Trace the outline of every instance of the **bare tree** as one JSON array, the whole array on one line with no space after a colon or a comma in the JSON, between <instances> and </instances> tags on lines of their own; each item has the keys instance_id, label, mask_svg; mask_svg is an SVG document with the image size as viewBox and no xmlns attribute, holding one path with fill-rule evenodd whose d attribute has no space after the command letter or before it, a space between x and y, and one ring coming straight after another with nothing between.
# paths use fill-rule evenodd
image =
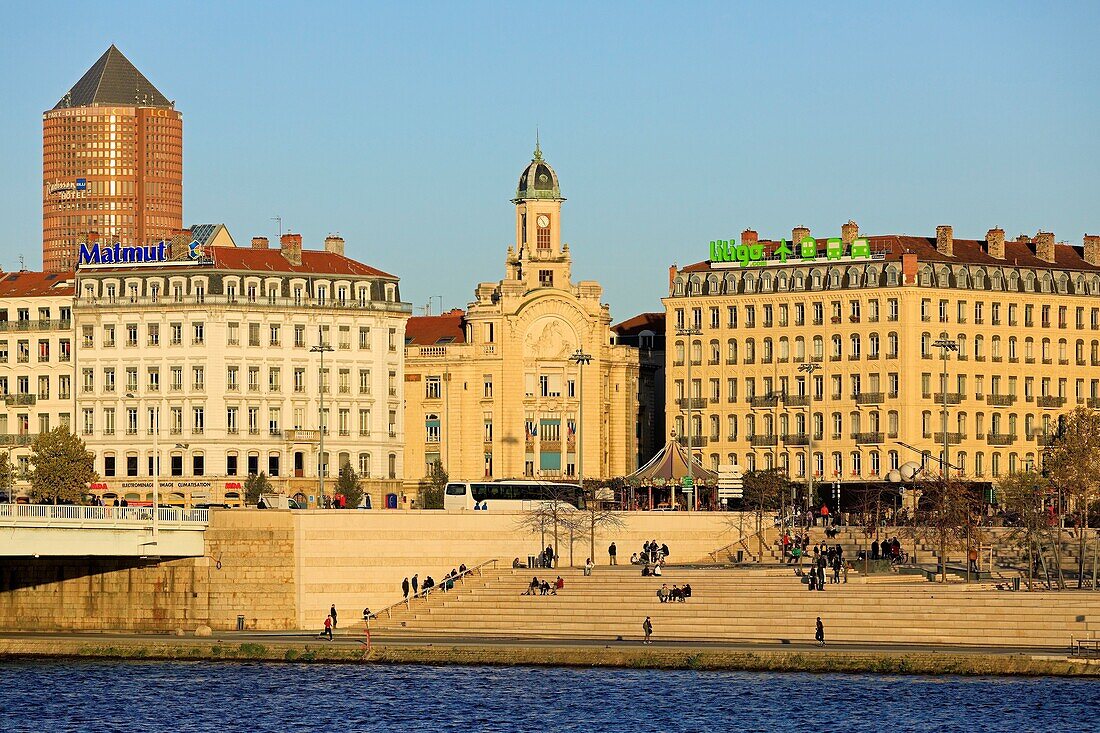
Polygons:
<instances>
[{"instance_id":1,"label":"bare tree","mask_svg":"<svg viewBox=\"0 0 1100 733\"><path fill-rule=\"evenodd\" d=\"M744 488L743 507L755 514L759 553L759 558L763 560L763 529L764 515L779 511L789 488L789 483L785 474L780 469L764 469L766 470L751 471L744 475L743 484Z\"/></svg>"},{"instance_id":2,"label":"bare tree","mask_svg":"<svg viewBox=\"0 0 1100 733\"><path fill-rule=\"evenodd\" d=\"M1026 551L1027 561L1027 578L1028 590L1033 590L1036 559L1047 570L1042 550L1044 543L1052 542L1052 532L1045 506L1045 500L1050 488L1050 482L1037 472L1012 473L999 482L998 489L1001 505L1013 526L1005 536L1006 541Z\"/></svg>"},{"instance_id":3,"label":"bare tree","mask_svg":"<svg viewBox=\"0 0 1100 733\"><path fill-rule=\"evenodd\" d=\"M1044 456L1043 470L1074 513L1078 528L1078 588L1083 588L1086 538L1090 514L1090 506L1100 491L1100 411L1079 407L1068 414L1059 417L1057 429ZM1061 540L1061 521L1058 525L1058 541L1055 545L1059 552L1057 560L1059 575L1061 574L1060 550ZM1059 506L1059 514L1064 510Z\"/></svg>"},{"instance_id":4,"label":"bare tree","mask_svg":"<svg viewBox=\"0 0 1100 733\"><path fill-rule=\"evenodd\" d=\"M947 554L950 549L964 548L969 550L972 542L980 540L977 524L981 503L968 486L949 477L933 476L919 482L917 486L919 493L918 505L910 531L915 538L921 538L934 542L938 549L941 582L946 582L947 564Z\"/></svg>"},{"instance_id":5,"label":"bare tree","mask_svg":"<svg viewBox=\"0 0 1100 733\"><path fill-rule=\"evenodd\" d=\"M547 531L552 534L553 541L552 548L556 557L559 556L559 541L562 533L575 532L579 513L571 502L574 497L573 490L558 484L546 484L542 500L533 501L530 509L524 510L517 521L518 526L532 533L538 532L540 536L540 550L546 541Z\"/></svg>"},{"instance_id":6,"label":"bare tree","mask_svg":"<svg viewBox=\"0 0 1100 733\"><path fill-rule=\"evenodd\" d=\"M609 507L608 496L614 497L615 487L604 485L595 480L585 480L582 489L584 507L576 523L579 537L589 539L589 557L595 562L595 544L597 532L624 528L625 524L621 511Z\"/></svg>"}]
</instances>

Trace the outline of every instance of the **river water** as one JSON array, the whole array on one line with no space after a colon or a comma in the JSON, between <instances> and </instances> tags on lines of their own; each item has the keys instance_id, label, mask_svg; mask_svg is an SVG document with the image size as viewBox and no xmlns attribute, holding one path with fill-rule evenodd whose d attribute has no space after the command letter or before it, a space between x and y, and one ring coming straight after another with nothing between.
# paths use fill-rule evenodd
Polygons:
<instances>
[{"instance_id":1,"label":"river water","mask_svg":"<svg viewBox=\"0 0 1100 733\"><path fill-rule=\"evenodd\" d=\"M303 664L34 661L0 664L0 729L3 733L136 732L345 731L623 731L631 733L683 731L796 731L800 733L841 732L966 731L1100 731L1100 682L1057 678L983 678L644 671L606 669L395 666Z\"/></svg>"}]
</instances>

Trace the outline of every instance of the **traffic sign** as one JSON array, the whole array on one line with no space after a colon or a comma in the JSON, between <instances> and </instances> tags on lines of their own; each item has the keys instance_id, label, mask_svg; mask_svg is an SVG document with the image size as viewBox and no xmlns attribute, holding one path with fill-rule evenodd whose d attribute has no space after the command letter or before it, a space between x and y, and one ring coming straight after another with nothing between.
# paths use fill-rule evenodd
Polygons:
<instances>
[{"instance_id":1,"label":"traffic sign","mask_svg":"<svg viewBox=\"0 0 1100 733\"><path fill-rule=\"evenodd\" d=\"M691 476L685 475L682 479L682 488L687 489L693 488L693 480Z\"/></svg>"}]
</instances>

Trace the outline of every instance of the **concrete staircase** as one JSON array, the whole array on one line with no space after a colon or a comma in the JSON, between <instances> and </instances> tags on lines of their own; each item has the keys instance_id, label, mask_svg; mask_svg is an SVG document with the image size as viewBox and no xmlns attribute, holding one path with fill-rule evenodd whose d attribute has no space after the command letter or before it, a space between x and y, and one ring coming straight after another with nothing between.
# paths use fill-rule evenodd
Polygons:
<instances>
[{"instance_id":1,"label":"concrete staircase","mask_svg":"<svg viewBox=\"0 0 1100 733\"><path fill-rule=\"evenodd\" d=\"M934 584L900 575L855 576L850 573L848 584L828 585L823 592L809 592L792 570L785 568L680 568L672 565L661 578L641 577L635 568L600 568L587 578L579 570L563 569L545 573L549 579L561 574L566 586L557 596L522 596L533 571L504 570L445 594L437 594L371 624L380 637L413 633L421 636L562 639L639 639L642 619L651 616L657 640L781 643L813 641L815 618L822 617L828 641L881 644L942 644L1019 647L1068 647L1071 637L1100 636L1100 594L1088 592L1016 593L997 591L978 584ZM691 584L693 597L682 603L659 603L655 592L662 586Z\"/></svg>"}]
</instances>

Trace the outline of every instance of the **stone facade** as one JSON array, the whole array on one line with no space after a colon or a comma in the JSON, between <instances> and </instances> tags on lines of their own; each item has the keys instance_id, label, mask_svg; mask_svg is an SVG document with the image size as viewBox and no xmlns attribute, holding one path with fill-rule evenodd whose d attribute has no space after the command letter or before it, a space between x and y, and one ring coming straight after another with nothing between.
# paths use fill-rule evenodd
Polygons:
<instances>
[{"instance_id":1,"label":"stone facade","mask_svg":"<svg viewBox=\"0 0 1100 733\"><path fill-rule=\"evenodd\" d=\"M603 290L595 281L572 282L570 246L561 242L561 195L556 174L537 149L533 161L524 171L514 200L516 244L507 249L504 280L480 283L467 310L410 320L406 347L406 477L425 475L433 461L440 461L453 479L528 477L551 479L625 475L636 467L639 358L636 348L615 343L608 306L599 302ZM591 359L582 367L571 358L579 349Z\"/></svg>"}]
</instances>

